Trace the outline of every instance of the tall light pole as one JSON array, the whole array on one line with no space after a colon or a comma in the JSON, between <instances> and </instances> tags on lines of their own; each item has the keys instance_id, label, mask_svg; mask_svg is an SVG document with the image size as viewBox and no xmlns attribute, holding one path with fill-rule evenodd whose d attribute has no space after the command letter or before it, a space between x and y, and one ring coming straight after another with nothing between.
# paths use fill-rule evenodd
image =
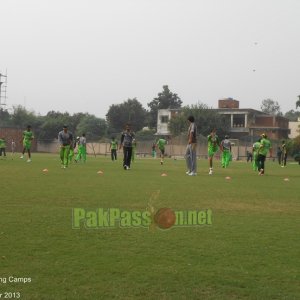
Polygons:
<instances>
[{"instance_id":1,"label":"tall light pole","mask_svg":"<svg viewBox=\"0 0 300 300\"><path fill-rule=\"evenodd\" d=\"M0 108L3 108L1 107L6 106L6 101L7 95L6 97L7 80L7 72L6 75L4 75L0 73ZM2 77L4 78L2 81Z\"/></svg>"}]
</instances>

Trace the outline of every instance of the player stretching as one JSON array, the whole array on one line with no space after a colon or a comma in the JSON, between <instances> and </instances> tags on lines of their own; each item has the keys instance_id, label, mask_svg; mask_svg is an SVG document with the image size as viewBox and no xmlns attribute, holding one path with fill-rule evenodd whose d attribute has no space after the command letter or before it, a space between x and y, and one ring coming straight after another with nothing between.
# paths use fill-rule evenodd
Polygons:
<instances>
[{"instance_id":1,"label":"player stretching","mask_svg":"<svg viewBox=\"0 0 300 300\"><path fill-rule=\"evenodd\" d=\"M31 147L31 143L34 138L33 133L31 130L31 126L29 124L27 127L27 130L23 132L23 139L22 141L23 145L23 149L22 154L20 158L23 159L25 153L27 150L28 156L27 162L31 162L31 150L30 152Z\"/></svg>"},{"instance_id":2,"label":"player stretching","mask_svg":"<svg viewBox=\"0 0 300 300\"><path fill-rule=\"evenodd\" d=\"M213 158L215 154L219 149L220 145L220 141L217 135L216 134L216 129L213 129L210 135L209 134L207 138L208 140L208 151L209 169L209 175L212 175L213 173Z\"/></svg>"}]
</instances>

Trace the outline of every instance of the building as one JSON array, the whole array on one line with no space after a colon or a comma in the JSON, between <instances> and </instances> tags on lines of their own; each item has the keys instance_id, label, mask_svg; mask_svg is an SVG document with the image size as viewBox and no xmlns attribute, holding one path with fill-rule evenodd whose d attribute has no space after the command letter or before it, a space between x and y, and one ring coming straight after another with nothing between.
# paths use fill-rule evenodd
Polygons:
<instances>
[{"instance_id":1,"label":"building","mask_svg":"<svg viewBox=\"0 0 300 300\"><path fill-rule=\"evenodd\" d=\"M262 133L266 133L270 139L274 140L283 139L287 139L290 132L289 125L289 120L281 116L277 116L269 115L260 111L248 108L244 109L239 108L239 101L232 98L227 98L218 100L218 108L214 110L228 118L230 128L228 133L232 139L240 139L250 137L254 138L261 135ZM180 112L180 110L163 109L158 111L157 134L169 135L168 124L169 121L172 117Z\"/></svg>"},{"instance_id":2,"label":"building","mask_svg":"<svg viewBox=\"0 0 300 300\"><path fill-rule=\"evenodd\" d=\"M246 136L250 136L254 137L259 136L263 133L266 133L270 139L274 140L283 139L287 139L290 131L289 126L289 121L286 117L270 115L257 110L247 108L245 109L239 109L239 101L235 100L231 98L226 98L224 99L220 99L218 103L218 109L215 110L219 113L228 117L230 124L230 131L229 133L232 138L240 139Z\"/></svg>"},{"instance_id":3,"label":"building","mask_svg":"<svg viewBox=\"0 0 300 300\"><path fill-rule=\"evenodd\" d=\"M168 126L170 119L175 116L182 111L180 110L182 109L160 109L158 110L157 123L157 131L156 135L169 136L170 134Z\"/></svg>"},{"instance_id":4,"label":"building","mask_svg":"<svg viewBox=\"0 0 300 300\"><path fill-rule=\"evenodd\" d=\"M298 136L299 134L300 136L300 118L297 119L299 120L294 122L290 121L289 123L289 127L290 131L289 138L292 139Z\"/></svg>"}]
</instances>

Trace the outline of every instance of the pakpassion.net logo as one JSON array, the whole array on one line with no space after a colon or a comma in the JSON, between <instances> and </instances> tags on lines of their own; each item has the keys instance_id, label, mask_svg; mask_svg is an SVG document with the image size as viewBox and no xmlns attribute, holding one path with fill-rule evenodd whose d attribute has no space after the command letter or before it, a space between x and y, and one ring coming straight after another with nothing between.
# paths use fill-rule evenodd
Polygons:
<instances>
[{"instance_id":1,"label":"pakpassion.net logo","mask_svg":"<svg viewBox=\"0 0 300 300\"><path fill-rule=\"evenodd\" d=\"M121 228L130 228L145 227L143 228L157 227L163 229L168 229L174 227L200 226L207 225L212 225L212 209L198 210L173 210L170 208L161 208L157 210L138 210L130 211L117 208L98 208L93 210L89 210L82 208L73 208L72 213L72 229L78 229L82 228L91 229L104 229L120 227Z\"/></svg>"}]
</instances>

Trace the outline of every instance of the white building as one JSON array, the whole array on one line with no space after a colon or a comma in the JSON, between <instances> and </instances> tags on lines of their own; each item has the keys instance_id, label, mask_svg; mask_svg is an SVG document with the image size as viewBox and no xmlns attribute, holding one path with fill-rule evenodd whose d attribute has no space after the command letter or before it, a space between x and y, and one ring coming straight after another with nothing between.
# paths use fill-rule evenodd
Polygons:
<instances>
[{"instance_id":1,"label":"white building","mask_svg":"<svg viewBox=\"0 0 300 300\"><path fill-rule=\"evenodd\" d=\"M294 122L289 121L289 127L290 131L289 138L293 139L293 138L297 137L300 133L300 118L298 118L298 121Z\"/></svg>"},{"instance_id":2,"label":"white building","mask_svg":"<svg viewBox=\"0 0 300 300\"><path fill-rule=\"evenodd\" d=\"M182 110L178 109L160 109L158 110L157 123L157 131L156 135L161 135L166 136L170 135L170 130L169 132L168 124L170 120L173 116L178 114Z\"/></svg>"}]
</instances>

